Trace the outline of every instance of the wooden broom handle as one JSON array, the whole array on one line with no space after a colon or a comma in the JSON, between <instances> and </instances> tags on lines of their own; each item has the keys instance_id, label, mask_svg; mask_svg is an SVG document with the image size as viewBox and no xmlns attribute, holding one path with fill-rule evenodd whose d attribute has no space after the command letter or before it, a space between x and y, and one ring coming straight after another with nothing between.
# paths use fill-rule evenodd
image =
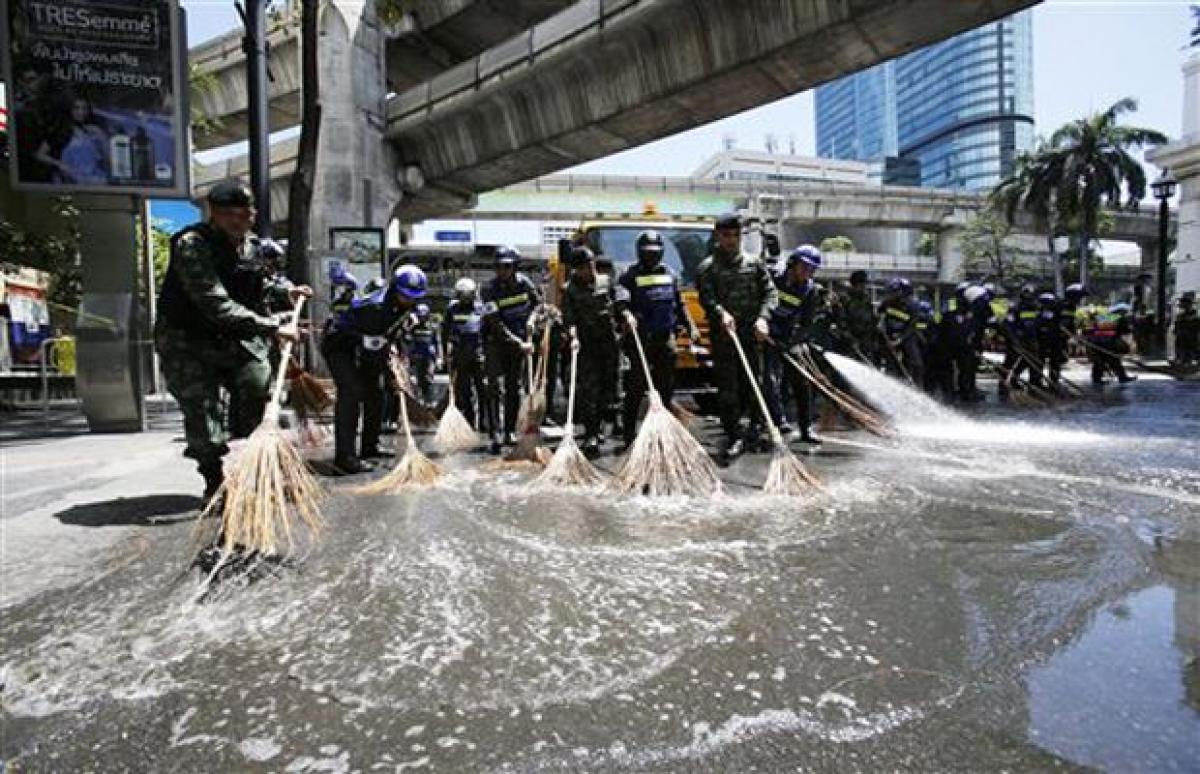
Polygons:
<instances>
[{"instance_id":1,"label":"wooden broom handle","mask_svg":"<svg viewBox=\"0 0 1200 774\"><path fill-rule=\"evenodd\" d=\"M281 351L280 364L271 395L270 408L277 413L281 399L286 373L285 364L290 362L295 342L290 340L284 343ZM306 296L301 295L296 302L288 324L292 326L297 326L302 308L306 300Z\"/></svg>"},{"instance_id":2,"label":"wooden broom handle","mask_svg":"<svg viewBox=\"0 0 1200 774\"><path fill-rule=\"evenodd\" d=\"M735 328L733 332L727 330L726 333L732 340L745 369L749 381L757 399L765 422L770 431L772 439L778 447L783 445L782 437L771 417L763 395L743 349Z\"/></svg>"}]
</instances>

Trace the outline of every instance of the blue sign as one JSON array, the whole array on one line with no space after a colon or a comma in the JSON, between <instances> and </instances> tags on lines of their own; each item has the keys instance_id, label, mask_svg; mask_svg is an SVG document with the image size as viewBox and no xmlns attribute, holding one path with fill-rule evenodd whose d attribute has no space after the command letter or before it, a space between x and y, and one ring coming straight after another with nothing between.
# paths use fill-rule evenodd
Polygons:
<instances>
[{"instance_id":1,"label":"blue sign","mask_svg":"<svg viewBox=\"0 0 1200 774\"><path fill-rule=\"evenodd\" d=\"M471 242L471 233L468 231L435 231L435 241L440 242Z\"/></svg>"}]
</instances>

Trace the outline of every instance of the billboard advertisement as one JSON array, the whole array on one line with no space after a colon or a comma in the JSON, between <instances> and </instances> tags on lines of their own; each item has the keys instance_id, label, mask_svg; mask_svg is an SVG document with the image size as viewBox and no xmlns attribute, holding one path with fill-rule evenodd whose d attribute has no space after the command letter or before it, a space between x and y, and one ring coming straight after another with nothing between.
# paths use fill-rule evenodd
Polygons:
<instances>
[{"instance_id":1,"label":"billboard advertisement","mask_svg":"<svg viewBox=\"0 0 1200 774\"><path fill-rule=\"evenodd\" d=\"M8 118L11 180L14 188L47 192L129 193L165 197L189 195L184 32L176 0L4 0L0 20L4 72L9 73Z\"/></svg>"}]
</instances>

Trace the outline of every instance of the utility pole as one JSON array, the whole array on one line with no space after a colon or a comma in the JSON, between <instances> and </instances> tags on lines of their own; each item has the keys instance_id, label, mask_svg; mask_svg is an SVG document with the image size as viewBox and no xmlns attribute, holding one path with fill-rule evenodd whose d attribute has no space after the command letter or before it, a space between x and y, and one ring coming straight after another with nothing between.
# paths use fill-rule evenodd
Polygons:
<instances>
[{"instance_id":1,"label":"utility pole","mask_svg":"<svg viewBox=\"0 0 1200 774\"><path fill-rule=\"evenodd\" d=\"M243 46L246 57L248 96L248 136L251 185L257 210L255 233L264 238L271 236L271 227L269 165L269 125L267 77L266 5L268 0L247 0L243 19L246 33L243 40Z\"/></svg>"}]
</instances>

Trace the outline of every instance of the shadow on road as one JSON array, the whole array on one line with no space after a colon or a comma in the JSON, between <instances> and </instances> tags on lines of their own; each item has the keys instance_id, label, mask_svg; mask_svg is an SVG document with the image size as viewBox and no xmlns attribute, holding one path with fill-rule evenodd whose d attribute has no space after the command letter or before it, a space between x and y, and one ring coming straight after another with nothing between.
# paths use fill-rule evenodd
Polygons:
<instances>
[{"instance_id":1,"label":"shadow on road","mask_svg":"<svg viewBox=\"0 0 1200 774\"><path fill-rule=\"evenodd\" d=\"M77 505L55 514L56 518L65 524L92 527L115 526L163 526L194 519L202 503L201 497L186 495L166 495L161 494L127 498Z\"/></svg>"}]
</instances>

